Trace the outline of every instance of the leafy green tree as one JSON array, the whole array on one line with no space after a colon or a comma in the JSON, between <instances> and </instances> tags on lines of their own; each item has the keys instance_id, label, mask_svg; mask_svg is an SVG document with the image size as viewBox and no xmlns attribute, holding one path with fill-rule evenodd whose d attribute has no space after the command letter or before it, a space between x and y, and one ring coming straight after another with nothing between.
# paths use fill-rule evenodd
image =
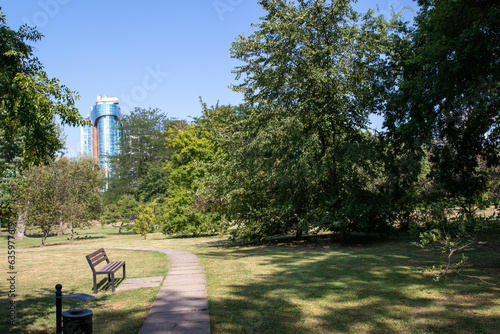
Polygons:
<instances>
[{"instance_id":1,"label":"leafy green tree","mask_svg":"<svg viewBox=\"0 0 500 334\"><path fill-rule=\"evenodd\" d=\"M102 223L107 224L112 223L114 224L120 222L119 232L117 233L121 233L124 226L129 224L133 222L137 219L139 203L135 199L132 195L122 195L117 202L107 205L106 210L102 218Z\"/></svg>"},{"instance_id":2,"label":"leafy green tree","mask_svg":"<svg viewBox=\"0 0 500 334\"><path fill-rule=\"evenodd\" d=\"M163 168L164 162L170 154L165 147L165 132L170 121L159 109L146 109L136 108L122 119L120 127L122 133L121 148L120 153L110 159L113 171L109 181L110 189L104 193L108 203L116 202L123 194L131 195L137 200L143 196L147 202L157 197L164 197L168 190L168 177L169 171Z\"/></svg>"},{"instance_id":3,"label":"leafy green tree","mask_svg":"<svg viewBox=\"0 0 500 334\"><path fill-rule=\"evenodd\" d=\"M7 186L7 182L15 177L22 169L30 166L48 162L65 146L56 118L63 124L75 126L82 123L83 119L73 104L79 96L60 83L58 79L49 77L43 68L42 64L34 54L32 46L28 43L38 41L43 37L38 31L25 25L20 27L18 31L13 30L7 26L5 16L0 10L0 199L2 203L2 214L14 211L11 206L13 202L11 187Z\"/></svg>"},{"instance_id":4,"label":"leafy green tree","mask_svg":"<svg viewBox=\"0 0 500 334\"><path fill-rule=\"evenodd\" d=\"M137 219L135 220L134 231L139 234L140 234L146 239L148 233L153 232L159 225L159 221L162 217L161 208L156 198L154 201L149 203L145 203L142 201L139 203Z\"/></svg>"},{"instance_id":5,"label":"leafy green tree","mask_svg":"<svg viewBox=\"0 0 500 334\"><path fill-rule=\"evenodd\" d=\"M165 168L165 161L157 160L152 162L148 163L146 171L142 178L138 179L137 184L137 196L144 199L144 201L149 202L156 200L154 199L162 200L169 195L170 180L170 169Z\"/></svg>"},{"instance_id":6,"label":"leafy green tree","mask_svg":"<svg viewBox=\"0 0 500 334\"><path fill-rule=\"evenodd\" d=\"M416 18L416 27L411 33L412 45L395 60L401 79L397 84L399 88L393 95L386 113L386 124L394 139L405 143L407 147L417 150L425 145L429 148L431 167L430 176L444 197L454 200L466 212L471 212L487 188L487 181L484 167L498 165L498 142L500 131L497 120L499 113L499 92L497 79L500 75L500 64L498 57L500 46L499 28L500 10L495 2L485 1L419 1L421 9Z\"/></svg>"},{"instance_id":7,"label":"leafy green tree","mask_svg":"<svg viewBox=\"0 0 500 334\"><path fill-rule=\"evenodd\" d=\"M25 160L23 156L23 151L26 134L28 130L25 128L18 133L12 141L8 141L3 134L5 134L4 130L0 128L0 197L1 207L0 216L11 221L15 219L16 215L16 211L13 206L14 201L12 189L16 180L16 176L21 173ZM52 135L55 140L59 141L59 144L54 143L52 150L48 155L53 156L57 153L62 153L64 146L62 131L55 123L47 123L47 131L53 131ZM24 236L24 232L22 224L16 227L16 238L20 239Z\"/></svg>"},{"instance_id":8,"label":"leafy green tree","mask_svg":"<svg viewBox=\"0 0 500 334\"><path fill-rule=\"evenodd\" d=\"M207 215L211 215L214 221L218 220L221 221L219 233L222 238L229 225L228 219L230 218L232 212L236 212L235 208L237 201L241 196L237 194L233 200L230 196L238 191L234 188L239 188L242 183L234 182L233 176L236 171L235 166L229 166L233 154L240 155L240 149L242 148L237 137L238 127L237 123L242 120L244 107L241 106L237 107L221 105L218 104L210 108L200 99L202 110L202 116L196 119L196 124L203 128L208 137L214 144L217 149L217 154L216 158L202 164L207 171L203 178L204 187L198 189L194 198L194 207Z\"/></svg>"},{"instance_id":9,"label":"leafy green tree","mask_svg":"<svg viewBox=\"0 0 500 334\"><path fill-rule=\"evenodd\" d=\"M67 169L66 181L64 186L66 191L64 202L63 221L67 223L70 227L70 239L74 240L74 227L82 227L89 226L94 221L99 219L103 211L101 191L103 187L103 175L99 167L92 158L88 158L78 157L69 159Z\"/></svg>"},{"instance_id":10,"label":"leafy green tree","mask_svg":"<svg viewBox=\"0 0 500 334\"><path fill-rule=\"evenodd\" d=\"M388 85L390 92L385 115L385 123L388 136L396 146L405 148L405 154L428 155L429 168L426 193L428 208L425 216L431 217L419 229L422 245L439 244L450 257L444 273L449 272L451 256L485 241L484 234L495 220L486 220L476 216L477 210L489 204L490 173L499 163L498 144L500 137L500 128L498 124L500 100L498 79L500 75L500 37L499 33L500 8L495 1L437 0L419 0L421 8L415 20L415 27L409 31L411 44L405 44L389 60L388 72L392 79ZM458 207L461 212L454 211Z\"/></svg>"},{"instance_id":11,"label":"leafy green tree","mask_svg":"<svg viewBox=\"0 0 500 334\"><path fill-rule=\"evenodd\" d=\"M167 146L173 150L172 156L167 162L166 169L170 170L170 181L169 195L163 204L164 220L162 229L165 234L196 234L215 230L215 223L209 215L205 215L194 207L194 199L197 191L205 186L203 181L206 171L202 163L210 161L215 158L217 150L213 142L208 138L208 134L202 127L181 122L173 122L167 132Z\"/></svg>"},{"instance_id":12,"label":"leafy green tree","mask_svg":"<svg viewBox=\"0 0 500 334\"><path fill-rule=\"evenodd\" d=\"M251 111L245 116L246 130L253 126L247 145L247 153L252 149L260 156L252 178L262 174L270 178L259 189L273 189L277 195L266 203L276 200L275 209L283 214L275 217L276 224L270 223L268 218L264 218L265 223L276 226L286 225L275 230L296 230L298 235L312 226L340 232L344 237L350 230L383 231L387 228L381 196L370 184L374 178L379 162L374 150L374 138L368 133L370 112L376 110L382 96L378 82L379 70L390 43L389 30L398 28L399 21L388 22L370 12L361 18L351 7L348 1L290 1L270 0L259 2L267 12L253 34L247 37L242 34L232 46L231 51L233 57L245 63L233 71L242 82L232 88L236 91L243 93Z\"/></svg>"},{"instance_id":13,"label":"leafy green tree","mask_svg":"<svg viewBox=\"0 0 500 334\"><path fill-rule=\"evenodd\" d=\"M287 233L281 220L280 208L276 204L276 196L277 190L275 176L268 172L265 162L267 158L262 142L258 136L257 127L247 117L250 110L244 106L237 107L217 105L209 108L203 103L203 116L197 121L209 134L211 140L217 145L218 153L216 158L205 164L207 171L204 178L205 187L198 192L194 204L206 212L217 214L232 226L231 231L233 237L238 238L263 240L266 235ZM220 232L223 233L223 225Z\"/></svg>"},{"instance_id":14,"label":"leafy green tree","mask_svg":"<svg viewBox=\"0 0 500 334\"><path fill-rule=\"evenodd\" d=\"M19 133L24 133L24 139L22 153L24 166L45 161L59 144L59 138L54 135L54 127L48 126L54 123L54 117L58 116L62 124L75 125L80 125L83 119L74 105L75 100L79 96L60 83L57 79L49 77L43 70L43 64L34 56L33 49L27 42L35 42L41 39L42 35L33 28L23 26L17 31L10 29L6 24L5 16L0 13L0 66L2 70L0 76L0 95L1 99L0 108L0 128L5 139L10 143Z\"/></svg>"},{"instance_id":15,"label":"leafy green tree","mask_svg":"<svg viewBox=\"0 0 500 334\"><path fill-rule=\"evenodd\" d=\"M100 220L101 226L103 228L108 224L112 224L114 228L116 225L116 223L120 221L120 217L117 205L116 203L112 203L105 206L105 210Z\"/></svg>"},{"instance_id":16,"label":"leafy green tree","mask_svg":"<svg viewBox=\"0 0 500 334\"><path fill-rule=\"evenodd\" d=\"M41 246L44 246L47 237L52 231L54 227L58 225L62 218L65 193L64 188L65 182L64 178L65 168L64 164L61 159L48 165L40 165L32 168L25 173L26 179L22 188L19 189L18 198L20 198L19 206L23 208L28 207L27 212L27 218L29 226L38 227L42 232Z\"/></svg>"},{"instance_id":17,"label":"leafy green tree","mask_svg":"<svg viewBox=\"0 0 500 334\"><path fill-rule=\"evenodd\" d=\"M37 227L42 231L42 237L41 246L45 245L46 238L60 222L67 222L71 227L73 238L73 226L80 227L99 217L101 212L101 200L100 196L101 182L101 176L98 166L90 159L75 159L59 158L46 165L34 166L25 171L16 184L16 198L18 207L23 220L27 221L28 226Z\"/></svg>"}]
</instances>

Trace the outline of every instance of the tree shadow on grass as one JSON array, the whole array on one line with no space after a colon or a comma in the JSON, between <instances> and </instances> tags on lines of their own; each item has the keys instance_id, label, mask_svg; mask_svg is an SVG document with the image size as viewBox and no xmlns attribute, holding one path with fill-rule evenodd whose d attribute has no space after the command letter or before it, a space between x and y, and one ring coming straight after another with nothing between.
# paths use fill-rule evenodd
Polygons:
<instances>
[{"instance_id":1,"label":"tree shadow on grass","mask_svg":"<svg viewBox=\"0 0 500 334\"><path fill-rule=\"evenodd\" d=\"M84 240L101 239L106 237L99 235L96 236L91 233L83 233L81 234L76 234L75 233L73 241L80 240ZM57 238L65 240L70 240L70 234L56 235L58 234L50 234L47 236L47 240L50 240L50 238ZM28 232L24 235L28 238L41 239L43 235L41 232Z\"/></svg>"},{"instance_id":2,"label":"tree shadow on grass","mask_svg":"<svg viewBox=\"0 0 500 334\"><path fill-rule=\"evenodd\" d=\"M498 289L458 278L436 283L413 267L429 261L424 252L408 245L403 250L401 242L388 245L338 247L333 251L320 248L313 249L300 247L263 247L229 250L225 248L224 252L210 251L199 255L215 266L224 266L224 259L242 261L251 257L259 257L258 266L271 267L264 274L250 275L245 279L237 279L224 288L229 292L211 297L209 307L213 333L417 333L500 333L500 315L494 311L499 302ZM387 246L390 251L379 249ZM217 281L223 277L213 277Z\"/></svg>"},{"instance_id":3,"label":"tree shadow on grass","mask_svg":"<svg viewBox=\"0 0 500 334\"><path fill-rule=\"evenodd\" d=\"M142 305L130 305L125 309L118 309L109 307L117 301L111 300L113 294L98 294L95 299L88 301L82 301L70 298L63 298L62 303L62 312L74 309L89 309L93 311L93 327L94 333L119 334L134 334L138 333L146 317L147 313ZM0 320L0 333L18 334L33 333L56 333L56 311L55 290L47 289L43 289L26 296L21 300L16 300L16 321L15 325L10 324L6 316L3 316ZM0 307L4 310L10 302L5 299L0 299ZM37 328L34 327L36 323Z\"/></svg>"},{"instance_id":4,"label":"tree shadow on grass","mask_svg":"<svg viewBox=\"0 0 500 334\"><path fill-rule=\"evenodd\" d=\"M107 277L105 278L104 278L97 282L97 289L98 293L101 292L111 292L112 290L112 285L110 279L109 281ZM115 277L115 289L122 283L126 280L122 277ZM91 292L93 293L93 285L91 288ZM99 280L99 276L96 278ZM103 276L105 275L100 275Z\"/></svg>"},{"instance_id":5,"label":"tree shadow on grass","mask_svg":"<svg viewBox=\"0 0 500 334\"><path fill-rule=\"evenodd\" d=\"M330 234L314 235L312 234L304 235L298 240L295 235L277 236L273 236L269 237L262 243L256 239L251 241L239 239L219 239L214 241L210 241L206 243L209 247L230 249L234 249L238 247L260 246L276 246L295 247L300 246L332 248L355 246L368 246L382 243L397 242L401 241L402 237L407 239L409 236L407 232L401 236L396 233L389 235L373 234L359 233L351 234L347 240L342 241L339 233L328 233Z\"/></svg>"}]
</instances>

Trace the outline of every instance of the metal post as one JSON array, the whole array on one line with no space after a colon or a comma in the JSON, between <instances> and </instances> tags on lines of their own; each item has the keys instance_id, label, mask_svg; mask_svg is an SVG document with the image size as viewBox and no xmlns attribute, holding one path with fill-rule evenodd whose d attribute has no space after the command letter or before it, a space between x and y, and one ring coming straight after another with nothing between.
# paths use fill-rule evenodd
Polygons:
<instances>
[{"instance_id":1,"label":"metal post","mask_svg":"<svg viewBox=\"0 0 500 334\"><path fill-rule=\"evenodd\" d=\"M60 284L55 285L56 291L56 333L58 334L62 334L62 318L61 320L62 314L62 285Z\"/></svg>"}]
</instances>

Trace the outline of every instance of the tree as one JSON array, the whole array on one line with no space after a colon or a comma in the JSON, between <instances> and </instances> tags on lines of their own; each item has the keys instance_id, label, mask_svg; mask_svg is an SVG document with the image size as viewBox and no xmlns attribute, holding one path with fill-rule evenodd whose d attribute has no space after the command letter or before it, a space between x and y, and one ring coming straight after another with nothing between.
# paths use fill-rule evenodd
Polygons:
<instances>
[{"instance_id":1,"label":"tree","mask_svg":"<svg viewBox=\"0 0 500 334\"><path fill-rule=\"evenodd\" d=\"M6 19L0 10L0 178L0 199L2 203L2 217L5 212L12 212L12 193L6 183L13 179L23 168L50 161L64 146L63 138L60 134L60 129L56 122L56 118L63 124L75 126L82 123L83 119L74 105L75 100L79 98L77 94L61 84L58 79L49 77L43 69L43 65L35 56L32 47L27 43L39 41L43 36L36 30L25 25L14 31L6 25Z\"/></svg>"},{"instance_id":2,"label":"tree","mask_svg":"<svg viewBox=\"0 0 500 334\"><path fill-rule=\"evenodd\" d=\"M167 134L167 147L173 150L173 154L166 164L166 169L170 170L170 182L169 195L163 204L164 218L162 230L165 234L183 233L196 235L200 233L215 230L215 223L209 215L205 215L194 207L194 199L197 191L206 186L203 182L206 170L202 164L215 158L217 151L216 147L202 127L181 122L173 122L169 127Z\"/></svg>"},{"instance_id":3,"label":"tree","mask_svg":"<svg viewBox=\"0 0 500 334\"><path fill-rule=\"evenodd\" d=\"M476 216L476 210L488 204L489 174L499 163L499 152L500 128L498 124L500 100L498 81L500 74L500 25L500 7L495 1L469 0L446 1L419 0L421 8L415 20L415 26L410 32L411 44L404 48L391 59L392 76L391 87L385 115L385 124L388 129L388 136L398 147L405 147L406 152L427 153L430 169L428 175L428 210L426 216L430 217L421 228L422 244L439 243L450 257L485 240L482 234L490 229L494 220L482 219Z\"/></svg>"},{"instance_id":4,"label":"tree","mask_svg":"<svg viewBox=\"0 0 500 334\"><path fill-rule=\"evenodd\" d=\"M10 142L4 137L5 131L0 128L0 201L2 204L0 214L5 220L15 220L16 214L12 205L14 201L13 196L12 189L16 180L16 175L21 174L25 160L23 156L24 144L26 140L27 129L25 128L21 131ZM53 156L57 153L62 152L64 145L63 137L61 128L52 122L45 124L48 132L52 131L53 138L47 140L54 140L54 145L51 152L47 152L48 156ZM18 225L16 228L16 239L22 239L24 232L22 224L18 220Z\"/></svg>"},{"instance_id":5,"label":"tree","mask_svg":"<svg viewBox=\"0 0 500 334\"><path fill-rule=\"evenodd\" d=\"M484 167L498 165L498 143L500 135L497 119L499 115L499 97L498 84L495 80L500 74L500 62L497 57L500 50L499 22L500 12L498 5L490 1L418 1L422 7L416 18L416 28L411 32L412 46L400 55L397 66L402 69L398 89L393 95L386 113L386 124L393 138L414 149L420 149L424 145L430 148L430 161L433 167L430 176L446 197L455 199L464 211L469 211L484 194L487 185Z\"/></svg>"},{"instance_id":6,"label":"tree","mask_svg":"<svg viewBox=\"0 0 500 334\"><path fill-rule=\"evenodd\" d=\"M225 223L226 218L231 227L230 231L234 238L239 238L262 241L267 235L282 234L289 230L283 222L281 208L275 204L278 190L276 183L276 175L270 173L266 167L269 153L264 147L262 138L259 136L258 129L248 116L251 111L245 106L234 107L217 105L210 108L203 104L203 116L196 121L209 133L209 137L217 147L218 153L216 158L204 164L207 169L204 178L205 187L198 191L195 201L196 207L201 208L205 212L219 214ZM223 233L223 225L220 232Z\"/></svg>"},{"instance_id":7,"label":"tree","mask_svg":"<svg viewBox=\"0 0 500 334\"><path fill-rule=\"evenodd\" d=\"M168 171L161 166L170 154L165 147L165 132L170 121L159 109L147 109L135 108L130 114L123 117L119 128L123 133L120 153L110 159L113 172L110 179L110 189L104 193L109 202L117 201L122 194L133 195L137 201L142 196L147 202L159 196L165 196L168 188Z\"/></svg>"},{"instance_id":8,"label":"tree","mask_svg":"<svg viewBox=\"0 0 500 334\"><path fill-rule=\"evenodd\" d=\"M238 212L235 208L237 200L241 198L241 192L232 199L230 194L236 193L235 187L242 185L232 177L236 175L238 170L243 174L249 170L241 169L233 165L229 166L232 154L240 155L242 146L237 136L238 130L238 122L242 120L242 116L244 108L241 106L237 107L221 105L218 104L209 108L200 98L200 103L202 107L202 116L196 119L196 124L202 128L217 149L217 156L213 159L201 163L207 171L203 177L203 181L204 187L198 189L194 198L194 207L207 215L213 216L213 220L222 220L221 223L219 233L222 238L227 228L226 222L232 212Z\"/></svg>"},{"instance_id":9,"label":"tree","mask_svg":"<svg viewBox=\"0 0 500 334\"><path fill-rule=\"evenodd\" d=\"M18 31L14 31L7 26L4 14L0 14L0 66L2 70L0 77L0 116L0 127L3 131L4 138L10 143L20 132L25 134L23 151L24 165L36 164L45 160L59 143L54 133L54 128L47 125L54 123L54 117L58 116L62 124L79 125L84 121L74 104L79 95L59 83L59 79L51 78L43 71L42 63L34 56L32 47L26 43L29 41L34 42L40 40L43 36L33 28L22 26Z\"/></svg>"},{"instance_id":10,"label":"tree","mask_svg":"<svg viewBox=\"0 0 500 334\"><path fill-rule=\"evenodd\" d=\"M103 223L113 223L120 222L120 225L118 233L120 233L124 225L129 223L133 221L134 223L137 218L138 212L137 212L139 204L132 195L122 195L116 203L110 204L107 207L102 219Z\"/></svg>"},{"instance_id":11,"label":"tree","mask_svg":"<svg viewBox=\"0 0 500 334\"><path fill-rule=\"evenodd\" d=\"M30 226L38 227L42 232L41 246L45 246L45 241L48 235L52 230L62 219L64 192L64 170L65 166L61 159L48 165L44 165L34 166L24 173L25 178L17 191L18 207L26 210L27 214L27 221Z\"/></svg>"},{"instance_id":12,"label":"tree","mask_svg":"<svg viewBox=\"0 0 500 334\"><path fill-rule=\"evenodd\" d=\"M298 235L312 226L340 232L344 238L349 231L383 231L387 228L380 196L370 184L379 163L373 149L374 139L368 132L370 112L376 110L381 99L378 83L378 71L390 44L389 30L398 28L399 21L388 22L370 12L362 18L352 9L348 1L300 1L261 0L261 4L267 13L251 36L241 36L232 44L231 52L233 57L245 63L234 70L237 78L243 82L232 87L235 91L243 93L251 112L246 115L247 122L253 125L254 136L247 146L262 153L260 171L276 180L271 182L277 194L276 203L283 215L275 220L281 224L287 224L286 230L295 229ZM358 204L365 199L366 208Z\"/></svg>"},{"instance_id":13,"label":"tree","mask_svg":"<svg viewBox=\"0 0 500 334\"><path fill-rule=\"evenodd\" d=\"M26 220L28 225L40 228L42 232L41 246L45 245L46 238L56 225L63 221L71 225L71 238L73 238L73 226L80 227L99 217L102 209L101 204L100 191L102 187L99 167L90 159L74 159L60 158L52 161L47 165L34 166L25 171L22 176L18 176L19 180L16 184L15 194L19 211L21 215L20 219Z\"/></svg>"},{"instance_id":14,"label":"tree","mask_svg":"<svg viewBox=\"0 0 500 334\"><path fill-rule=\"evenodd\" d=\"M142 178L137 181L137 191L136 196L143 198L145 202L150 202L156 199L161 200L168 196L169 192L170 183L169 182L170 173L171 171L165 167L165 161L161 160L155 160L155 161L148 163L146 170Z\"/></svg>"},{"instance_id":15,"label":"tree","mask_svg":"<svg viewBox=\"0 0 500 334\"><path fill-rule=\"evenodd\" d=\"M65 199L63 221L70 225L70 239L73 240L74 236L74 227L82 227L87 226L94 220L99 219L103 211L101 191L103 188L103 174L99 167L92 158L86 158L80 157L69 159L67 169L65 188L67 192Z\"/></svg>"},{"instance_id":16,"label":"tree","mask_svg":"<svg viewBox=\"0 0 500 334\"><path fill-rule=\"evenodd\" d=\"M137 219L135 220L134 231L139 234L140 234L146 239L148 233L153 232L158 226L162 215L161 211L161 207L157 201L157 199L153 200L155 201L149 203L145 203L142 201L139 203Z\"/></svg>"}]
</instances>

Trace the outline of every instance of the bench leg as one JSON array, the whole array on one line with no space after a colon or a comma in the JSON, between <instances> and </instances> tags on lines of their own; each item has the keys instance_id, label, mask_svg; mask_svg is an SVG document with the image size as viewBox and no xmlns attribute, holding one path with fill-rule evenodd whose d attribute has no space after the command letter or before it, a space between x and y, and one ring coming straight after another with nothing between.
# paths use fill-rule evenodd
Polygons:
<instances>
[{"instance_id":1,"label":"bench leg","mask_svg":"<svg viewBox=\"0 0 500 334\"><path fill-rule=\"evenodd\" d=\"M125 279L126 278L126 274L125 263L123 265L123 278Z\"/></svg>"},{"instance_id":2,"label":"bench leg","mask_svg":"<svg viewBox=\"0 0 500 334\"><path fill-rule=\"evenodd\" d=\"M94 290L94 294L97 294L97 287L96 278L96 274L93 274L93 278Z\"/></svg>"},{"instance_id":3,"label":"bench leg","mask_svg":"<svg viewBox=\"0 0 500 334\"><path fill-rule=\"evenodd\" d=\"M111 274L111 280L112 288L112 292L115 292L115 279L114 274L115 273Z\"/></svg>"}]
</instances>

